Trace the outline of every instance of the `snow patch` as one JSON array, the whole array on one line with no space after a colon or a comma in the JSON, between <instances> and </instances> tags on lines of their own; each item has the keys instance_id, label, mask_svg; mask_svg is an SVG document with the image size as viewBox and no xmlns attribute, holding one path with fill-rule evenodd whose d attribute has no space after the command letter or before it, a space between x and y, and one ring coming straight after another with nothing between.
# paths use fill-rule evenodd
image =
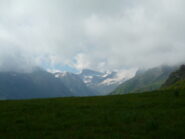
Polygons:
<instances>
[{"instance_id":1,"label":"snow patch","mask_svg":"<svg viewBox=\"0 0 185 139\"><path fill-rule=\"evenodd\" d=\"M53 69L47 69L47 72L54 74L57 73L62 73L62 71L61 70Z\"/></svg>"},{"instance_id":2,"label":"snow patch","mask_svg":"<svg viewBox=\"0 0 185 139\"><path fill-rule=\"evenodd\" d=\"M84 83L86 83L87 84L92 82L93 76L84 76L84 80L83 78Z\"/></svg>"},{"instance_id":3,"label":"snow patch","mask_svg":"<svg viewBox=\"0 0 185 139\"><path fill-rule=\"evenodd\" d=\"M120 84L129 79L133 77L134 77L135 73L135 70L124 70L122 71L118 71L116 75L112 78L108 78L101 82L100 85L108 85L106 86L110 85L115 84Z\"/></svg>"},{"instance_id":4,"label":"snow patch","mask_svg":"<svg viewBox=\"0 0 185 139\"><path fill-rule=\"evenodd\" d=\"M105 78L111 74L113 73L109 71L108 71L106 72L105 73L102 77Z\"/></svg>"}]
</instances>

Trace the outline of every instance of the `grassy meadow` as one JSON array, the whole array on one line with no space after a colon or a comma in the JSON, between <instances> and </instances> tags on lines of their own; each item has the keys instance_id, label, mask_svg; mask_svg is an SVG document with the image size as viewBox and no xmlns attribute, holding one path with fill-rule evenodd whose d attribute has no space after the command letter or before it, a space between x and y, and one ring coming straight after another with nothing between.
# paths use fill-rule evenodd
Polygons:
<instances>
[{"instance_id":1,"label":"grassy meadow","mask_svg":"<svg viewBox=\"0 0 185 139\"><path fill-rule=\"evenodd\" d=\"M69 139L118 139L131 138L142 139L147 138L160 139L181 139L185 138L185 92L181 90L179 96L175 96L173 91L167 90L169 91L158 91L135 94L121 95L109 96L93 97L65 98L47 99L0 101L0 139L15 139L13 138L21 139L38 139L42 138Z\"/></svg>"}]
</instances>

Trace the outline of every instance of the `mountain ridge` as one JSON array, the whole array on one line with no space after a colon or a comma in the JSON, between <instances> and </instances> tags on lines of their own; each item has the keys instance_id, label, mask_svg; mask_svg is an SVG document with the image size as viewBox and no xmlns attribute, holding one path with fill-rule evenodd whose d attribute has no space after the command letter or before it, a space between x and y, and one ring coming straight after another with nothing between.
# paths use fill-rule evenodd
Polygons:
<instances>
[{"instance_id":1,"label":"mountain ridge","mask_svg":"<svg viewBox=\"0 0 185 139\"><path fill-rule=\"evenodd\" d=\"M34 70L33 72L29 73L8 72L0 72L0 95L1 99L22 99L41 98L60 97L73 96L73 95L64 84L59 81L61 80L56 79L52 74L47 72L43 70Z\"/></svg>"},{"instance_id":2,"label":"mountain ridge","mask_svg":"<svg viewBox=\"0 0 185 139\"><path fill-rule=\"evenodd\" d=\"M93 90L94 90L100 94L98 95L106 95L113 91L117 87L122 83L127 80L134 76L134 71L116 71L108 72L110 71L104 72L99 72L87 69L85 69L79 74L78 74L82 80L86 83L87 86Z\"/></svg>"},{"instance_id":3,"label":"mountain ridge","mask_svg":"<svg viewBox=\"0 0 185 139\"><path fill-rule=\"evenodd\" d=\"M139 92L150 91L155 90L160 88L161 86L166 80L170 74L171 73L176 69L177 69L177 67L163 66L159 66L161 67L157 67L146 70L139 70L133 78L127 81L122 84L114 91L110 94L124 94L134 92Z\"/></svg>"},{"instance_id":4,"label":"mountain ridge","mask_svg":"<svg viewBox=\"0 0 185 139\"><path fill-rule=\"evenodd\" d=\"M161 87L161 89L169 88L173 89L171 88L175 89L180 88L184 88L185 90L185 65L181 65L177 70L171 73L169 77Z\"/></svg>"},{"instance_id":5,"label":"mountain ridge","mask_svg":"<svg viewBox=\"0 0 185 139\"><path fill-rule=\"evenodd\" d=\"M66 72L56 72L55 74L54 72L54 76L62 81L63 84L72 92L74 96L91 96L96 95L96 92L87 87L86 85L78 75L72 73Z\"/></svg>"}]
</instances>

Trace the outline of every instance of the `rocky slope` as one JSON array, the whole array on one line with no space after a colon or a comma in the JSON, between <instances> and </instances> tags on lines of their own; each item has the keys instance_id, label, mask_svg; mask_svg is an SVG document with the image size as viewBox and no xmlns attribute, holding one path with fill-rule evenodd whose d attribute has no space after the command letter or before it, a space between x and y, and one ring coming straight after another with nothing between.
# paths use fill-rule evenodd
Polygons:
<instances>
[{"instance_id":1,"label":"rocky slope","mask_svg":"<svg viewBox=\"0 0 185 139\"><path fill-rule=\"evenodd\" d=\"M88 87L97 92L98 92L99 95L104 95L108 94L118 87L119 85L129 79L134 76L135 72L133 71L123 71L115 72L117 71L111 72L99 72L87 69L84 69L78 76L81 78Z\"/></svg>"}]
</instances>

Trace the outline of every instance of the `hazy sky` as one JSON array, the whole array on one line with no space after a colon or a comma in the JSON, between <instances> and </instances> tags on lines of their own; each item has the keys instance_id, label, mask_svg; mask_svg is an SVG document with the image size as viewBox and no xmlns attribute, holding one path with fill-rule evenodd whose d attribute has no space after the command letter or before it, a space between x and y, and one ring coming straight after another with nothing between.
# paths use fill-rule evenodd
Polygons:
<instances>
[{"instance_id":1,"label":"hazy sky","mask_svg":"<svg viewBox=\"0 0 185 139\"><path fill-rule=\"evenodd\" d=\"M0 70L28 70L33 66L38 65L47 68L55 68L69 70L88 68L99 70L109 70L130 68L151 67L163 64L173 64L185 62L185 0L0 0Z\"/></svg>"}]
</instances>

